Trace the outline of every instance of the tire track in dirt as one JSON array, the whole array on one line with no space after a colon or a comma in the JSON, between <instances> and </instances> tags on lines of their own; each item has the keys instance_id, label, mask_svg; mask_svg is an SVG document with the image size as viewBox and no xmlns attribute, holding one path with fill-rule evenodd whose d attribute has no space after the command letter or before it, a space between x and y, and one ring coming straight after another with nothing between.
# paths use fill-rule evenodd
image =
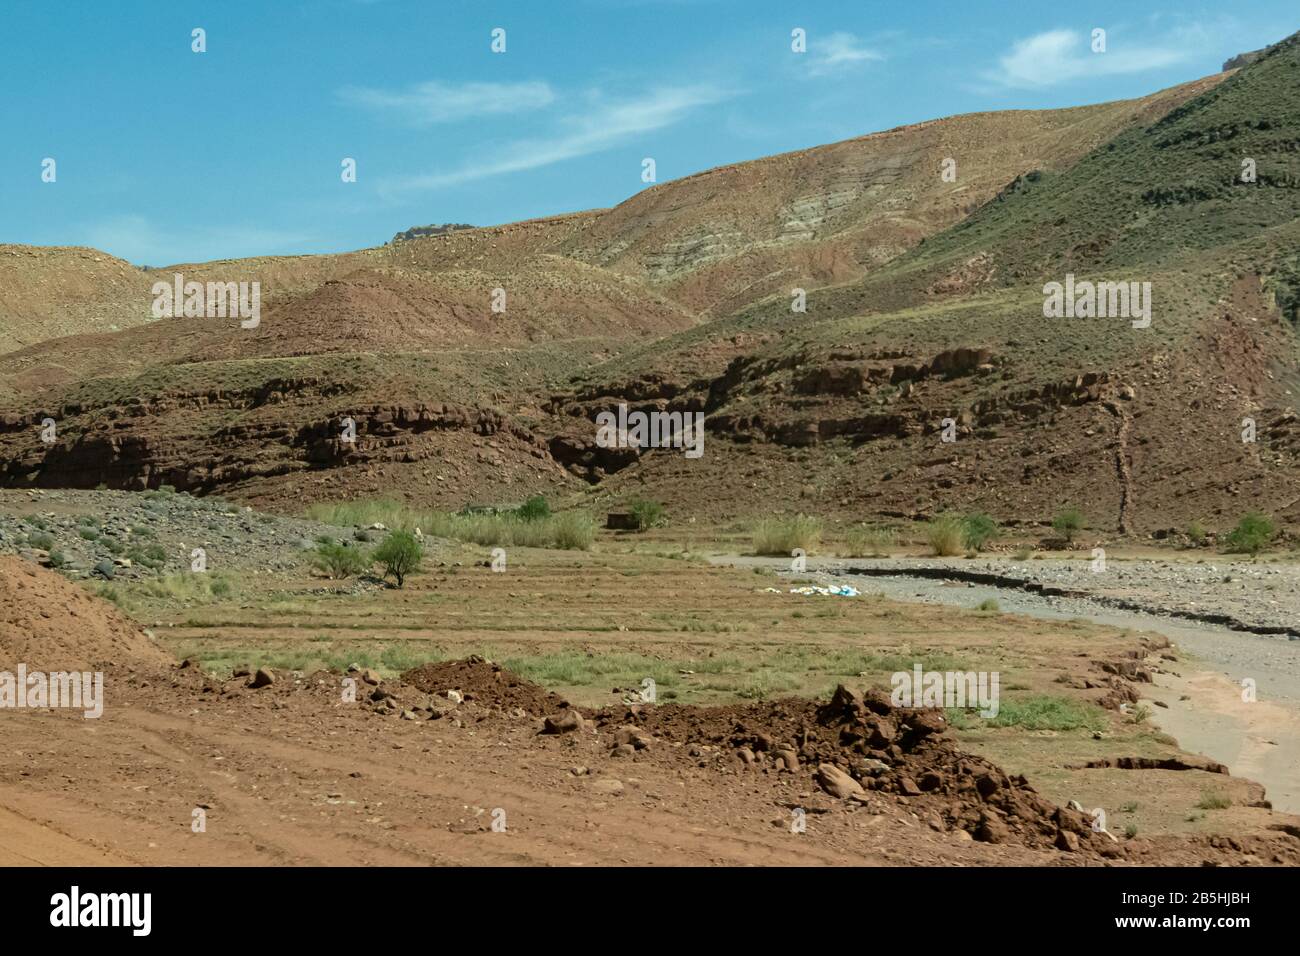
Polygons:
<instances>
[{"instance_id":1,"label":"tire track in dirt","mask_svg":"<svg viewBox=\"0 0 1300 956\"><path fill-rule=\"evenodd\" d=\"M46 787L0 785L0 804L27 811L30 831L54 834L35 845L61 843L81 848L80 862L95 863L95 836L110 833L101 862L163 864L471 865L765 862L804 865L886 862L879 854L781 837L770 825L745 823L761 815L769 819L778 812L770 800L708 809L717 792L685 794L696 786L656 779L646 789L679 792L655 801L631 790L620 796L595 797L582 787L569 793L554 781L567 779L566 756L482 740L434 743L428 734L411 732L391 756L380 756L374 738L392 733L393 724L358 715L321 734L319 743L306 743L298 719L267 729L255 714L237 724L224 715L182 716L133 706L116 708L94 727L95 760L79 762L77 787L50 796ZM87 749L83 723L36 714L48 749L65 754ZM508 807L508 834L497 835L480 828L466 807ZM363 811L352 816L344 803L336 810L315 798L330 791L356 798ZM207 833L190 833L190 811L198 804L209 804ZM661 776L654 767L620 767L627 780ZM48 861L73 860L72 850L49 850ZM420 743L433 748L434 756L413 752ZM467 816L469 833L453 829ZM412 768L412 759L427 760L427 766ZM140 763L142 750L154 758Z\"/></svg>"}]
</instances>

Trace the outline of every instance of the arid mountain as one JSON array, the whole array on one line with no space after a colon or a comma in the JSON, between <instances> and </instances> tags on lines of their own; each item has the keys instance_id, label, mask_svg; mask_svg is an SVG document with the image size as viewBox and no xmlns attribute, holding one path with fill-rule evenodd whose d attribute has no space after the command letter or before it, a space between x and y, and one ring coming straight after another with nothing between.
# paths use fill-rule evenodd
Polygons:
<instances>
[{"instance_id":1,"label":"arid mountain","mask_svg":"<svg viewBox=\"0 0 1300 956\"><path fill-rule=\"evenodd\" d=\"M483 228L455 225L409 229L389 245L338 255L269 257L171 265L145 270L92 249L0 245L0 353L62 336L125 329L152 321L150 287L179 273L194 281L259 281L268 306L313 295L325 284L366 270L368 289L391 284L393 301L348 304L357 322L382 322L409 303L406 318L440 336L441 307L454 312L472 289L471 310L486 315L491 288L505 287L522 306L529 290L508 287L517 273L558 271L550 287L564 287L574 275L568 259L645 284L691 313L721 315L795 281L809 288L857 277L965 216L1025 170L1062 168L1121 130L1165 113L1222 78L1211 77L1139 99L1064 110L975 114L919 124L821 147L724 167L653 187L612 209ZM570 314L562 297L553 304L534 303L535 334L542 334L550 307L563 334ZM943 182L939 164L954 154L962 156L957 182ZM636 333L674 331L674 321L658 327L652 319Z\"/></svg>"},{"instance_id":2,"label":"arid mountain","mask_svg":"<svg viewBox=\"0 0 1300 956\"><path fill-rule=\"evenodd\" d=\"M1222 527L1254 507L1300 520L1300 421L1294 412L1300 376L1295 322L1300 216L1300 65L1294 36L1223 83L1152 123L1123 132L1064 171L1024 176L966 220L865 278L816 291L800 316L779 297L591 372L559 410L585 419L617 395L706 410L717 450L692 466L698 488L719 502L755 488L794 488L804 509L925 517L949 508L981 507L1005 520L1041 521L1068 504L1083 506L1099 527L1150 532L1198 521ZM1045 318L1045 286L1070 283L1119 280L1149 296L1150 316ZM681 481L684 464L653 455L626 480L658 495ZM622 474L604 486L615 495L624 489ZM722 441L745 442L745 454L732 453ZM951 443L942 439L945 418L955 425ZM657 386L649 387L643 370L652 368ZM749 470L727 469L740 458Z\"/></svg>"},{"instance_id":3,"label":"arid mountain","mask_svg":"<svg viewBox=\"0 0 1300 956\"><path fill-rule=\"evenodd\" d=\"M0 351L9 351L40 342L68 335L116 331L150 321L150 302L145 272L127 262L94 249L78 247L38 247L0 243Z\"/></svg>"},{"instance_id":4,"label":"arid mountain","mask_svg":"<svg viewBox=\"0 0 1300 956\"><path fill-rule=\"evenodd\" d=\"M1084 506L1096 527L1149 532L1194 519L1220 525L1252 505L1300 519L1300 428L1293 410L1300 366L1293 323L1297 282L1297 76L1294 37L1244 68L1135 100L1067 110L972 114L718 169L648 189L614 208L488 228L458 229L348 254L209 262L145 272L120 263L121 282L95 300L96 283L72 286L80 312L58 299L60 283L24 275L15 285L37 297L4 297L0 330L40 325L43 315L86 316L79 334L44 342L28 336L0 360L0 484L213 490L294 510L313 499L389 493L444 505L517 500L534 491L611 501L649 494L683 516L727 517L771 510L922 518L948 508L981 508L1006 521L1044 522L1065 503ZM640 409L705 412L709 445L703 458L595 446L594 416L625 401ZM264 308L255 330L230 319L149 319L150 284L178 272L193 281L260 281ZM1045 318L1043 287L1071 276L1151 284L1151 324L1137 329L1130 318ZM112 331L96 317L133 293L133 318ZM1240 441L1242 418L1258 420L1258 442ZM807 290L807 311L792 312L792 289ZM354 419L359 440L341 441L342 419ZM1255 181L1238 183L1243 159L1254 160ZM43 419L55 419L56 441L41 441Z\"/></svg>"}]
</instances>

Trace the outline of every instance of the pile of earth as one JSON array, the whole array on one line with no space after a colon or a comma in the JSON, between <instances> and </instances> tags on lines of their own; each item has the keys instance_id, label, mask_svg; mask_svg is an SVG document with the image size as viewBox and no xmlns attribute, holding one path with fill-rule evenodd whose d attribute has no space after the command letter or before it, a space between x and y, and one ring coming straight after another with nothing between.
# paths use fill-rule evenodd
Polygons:
<instances>
[{"instance_id":1,"label":"pile of earth","mask_svg":"<svg viewBox=\"0 0 1300 956\"><path fill-rule=\"evenodd\" d=\"M874 797L901 801L918 816L933 819L941 829L965 831L978 841L1058 849L1104 857L1124 857L1125 849L1108 833L1094 831L1091 818L1080 810L1059 807L1039 795L1023 776L1011 776L986 759L963 752L946 734L947 723L939 711L895 707L884 692L856 693L841 685L828 702L799 698L726 706L642 705L583 712L555 694L493 662L475 656L468 659L426 664L404 672L400 682L442 702L455 690L474 711L538 719L542 734L567 734L594 726L597 733L609 733L615 753L629 754L646 748L698 757L706 767L710 756L720 754L734 767L812 775L822 790L838 799L866 804ZM430 716L442 716L440 705Z\"/></svg>"},{"instance_id":2,"label":"pile of earth","mask_svg":"<svg viewBox=\"0 0 1300 956\"><path fill-rule=\"evenodd\" d=\"M707 756L700 746L718 749L730 762L760 770L797 773L813 771L817 784L832 797L866 804L875 795L901 798L918 816L935 818L945 830L963 830L979 841L1059 849L1108 857L1123 857L1126 851L1111 834L1093 831L1091 819L1083 811L1059 807L1037 794L1023 776L1010 776L986 759L963 752L946 735L947 723L938 711L895 707L884 692L859 694L840 685L828 703L796 698L768 702L703 708L684 706L609 708L590 715L597 728L614 731L615 748L653 746L656 741L685 746L692 756Z\"/></svg>"},{"instance_id":3,"label":"pile of earth","mask_svg":"<svg viewBox=\"0 0 1300 956\"><path fill-rule=\"evenodd\" d=\"M507 714L522 712L528 716L539 717L569 706L564 699L495 662L474 655L465 659L422 664L401 674L401 682L425 694L446 698L448 690L458 692L465 703L490 711L497 710Z\"/></svg>"},{"instance_id":4,"label":"pile of earth","mask_svg":"<svg viewBox=\"0 0 1300 956\"><path fill-rule=\"evenodd\" d=\"M154 644L150 637L109 603L95 597L57 574L15 557L0 555L0 669L12 671L21 662L31 671L96 670L114 666L133 667L171 663L170 655Z\"/></svg>"}]
</instances>

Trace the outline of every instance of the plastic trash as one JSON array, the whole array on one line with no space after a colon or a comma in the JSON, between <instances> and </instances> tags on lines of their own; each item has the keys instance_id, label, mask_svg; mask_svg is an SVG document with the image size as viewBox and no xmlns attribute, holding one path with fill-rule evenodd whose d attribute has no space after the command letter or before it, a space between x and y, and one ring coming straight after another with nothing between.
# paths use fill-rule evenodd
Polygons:
<instances>
[{"instance_id":1,"label":"plastic trash","mask_svg":"<svg viewBox=\"0 0 1300 956\"><path fill-rule=\"evenodd\" d=\"M789 589L791 594L855 597L859 595L860 591L848 585L835 585L827 587L810 585Z\"/></svg>"}]
</instances>

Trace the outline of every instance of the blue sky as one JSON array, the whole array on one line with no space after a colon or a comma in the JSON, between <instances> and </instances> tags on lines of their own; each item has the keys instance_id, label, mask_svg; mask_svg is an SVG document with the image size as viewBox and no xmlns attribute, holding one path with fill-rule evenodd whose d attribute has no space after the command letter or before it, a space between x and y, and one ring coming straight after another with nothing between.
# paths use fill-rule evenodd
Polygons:
<instances>
[{"instance_id":1,"label":"blue sky","mask_svg":"<svg viewBox=\"0 0 1300 956\"><path fill-rule=\"evenodd\" d=\"M134 262L154 265L237 256L338 251L380 244L408 226L440 222L488 224L616 204L642 188L642 159L654 157L660 182L723 164L834 141L920 120L980 110L1068 106L1136 96L1215 72L1228 56L1278 40L1297 28L1294 0L1217 4L1189 1L1061 3L835 0L798 4L770 0L243 0L7 0L0 32L0 242L95 246ZM357 183L340 181L345 156L357 161ZM791 30L806 30L807 52L791 52ZM1091 32L1106 29L1106 53L1090 52ZM192 52L191 30L206 30L207 52ZM56 159L56 182L41 182L42 160ZM505 29L505 53L492 53L492 30Z\"/></svg>"}]
</instances>

